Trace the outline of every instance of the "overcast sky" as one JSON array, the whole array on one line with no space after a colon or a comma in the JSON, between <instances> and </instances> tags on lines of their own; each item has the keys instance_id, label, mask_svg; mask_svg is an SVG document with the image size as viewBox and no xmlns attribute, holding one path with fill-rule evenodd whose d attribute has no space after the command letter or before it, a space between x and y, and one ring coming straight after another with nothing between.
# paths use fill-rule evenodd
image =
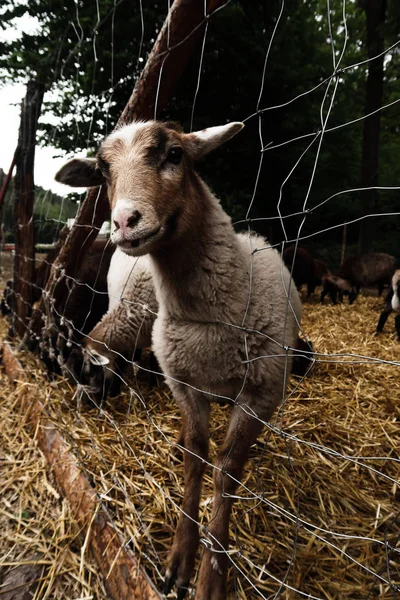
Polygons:
<instances>
[{"instance_id":1,"label":"overcast sky","mask_svg":"<svg viewBox=\"0 0 400 600\"><path fill-rule=\"evenodd\" d=\"M25 86L19 85L10 85L0 86L0 129L1 133L0 148L0 166L7 173L17 144L20 115L20 103L25 94ZM37 145L35 159L35 183L46 189L50 189L64 196L72 190L68 187L54 182L54 175L61 165L65 162L65 158L55 158L55 155L60 155L60 151L50 147L42 148ZM8 28L5 32L0 28L0 40L6 40L15 39L20 31L33 31L37 26L37 19L24 18L18 20L18 26L14 29Z\"/></svg>"}]
</instances>

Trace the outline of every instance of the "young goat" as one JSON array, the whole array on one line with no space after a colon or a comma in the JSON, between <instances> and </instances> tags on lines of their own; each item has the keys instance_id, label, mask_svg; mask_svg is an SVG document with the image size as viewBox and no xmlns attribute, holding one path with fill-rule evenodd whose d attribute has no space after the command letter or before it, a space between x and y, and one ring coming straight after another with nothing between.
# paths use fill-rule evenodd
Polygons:
<instances>
[{"instance_id":1,"label":"young goat","mask_svg":"<svg viewBox=\"0 0 400 600\"><path fill-rule=\"evenodd\" d=\"M115 131L103 142L96 159L73 159L62 168L56 178L64 183L82 186L107 185L114 228L111 239L126 253L135 256L150 254L159 309L153 330L153 348L182 414L185 455L185 491L181 514L168 560L165 587L166 594L177 583L179 600L184 597L192 573L199 540L198 523L202 476L208 459L210 401L231 399L233 409L224 444L218 453L214 470L214 496L212 516L207 531L209 541L202 559L196 592L196 600L225 600L227 592L226 585L228 564L229 522L233 499L252 445L284 396L292 361L290 348L296 344L301 308L298 293L278 253L262 238L252 234L236 235L229 218L216 198L193 169L193 163L238 133L244 125L233 123L185 135L176 124L149 121L134 123Z\"/></svg>"},{"instance_id":2,"label":"young goat","mask_svg":"<svg viewBox=\"0 0 400 600\"><path fill-rule=\"evenodd\" d=\"M320 298L321 303L323 303L326 295L329 295L334 305L336 305L339 297L339 303L343 302L344 295L347 295L349 299L349 304L353 303L357 296L357 292L350 282L330 273L328 273L322 277L322 283L323 289Z\"/></svg>"}]
</instances>

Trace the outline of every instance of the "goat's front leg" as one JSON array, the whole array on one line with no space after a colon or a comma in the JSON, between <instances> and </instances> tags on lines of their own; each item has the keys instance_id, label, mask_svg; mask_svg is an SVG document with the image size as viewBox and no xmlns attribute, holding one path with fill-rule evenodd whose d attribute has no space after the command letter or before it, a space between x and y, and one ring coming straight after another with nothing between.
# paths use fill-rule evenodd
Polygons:
<instances>
[{"instance_id":1,"label":"goat's front leg","mask_svg":"<svg viewBox=\"0 0 400 600\"><path fill-rule=\"evenodd\" d=\"M232 496L235 492L249 454L249 450L262 429L262 423L246 413L237 405L233 412L229 427L223 446L218 454L214 474L214 495L212 516L208 528L210 542L213 546L205 551L202 559L199 577L196 588L196 600L225 600L227 592L227 583L228 557L226 553L229 545L229 525L232 503Z\"/></svg>"},{"instance_id":2,"label":"goat's front leg","mask_svg":"<svg viewBox=\"0 0 400 600\"><path fill-rule=\"evenodd\" d=\"M178 600L184 599L193 570L199 541L198 526L198 518L202 479L208 456L208 448L209 438L208 427L210 407L208 399L202 395L187 389L179 392L179 399L174 389L174 394L177 399L182 413L183 423L180 436L185 447L184 458L184 470L185 474L184 489L184 496L181 515L177 527L172 547L168 556L165 584L165 594L169 593L176 581L178 589L177 594Z\"/></svg>"}]
</instances>

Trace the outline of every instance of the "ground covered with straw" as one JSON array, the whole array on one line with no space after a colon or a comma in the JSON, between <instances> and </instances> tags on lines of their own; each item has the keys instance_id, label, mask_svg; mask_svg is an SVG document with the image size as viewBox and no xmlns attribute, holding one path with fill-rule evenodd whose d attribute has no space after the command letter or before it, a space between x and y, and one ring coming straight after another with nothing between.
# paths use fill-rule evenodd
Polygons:
<instances>
[{"instance_id":1,"label":"ground covered with straw","mask_svg":"<svg viewBox=\"0 0 400 600\"><path fill-rule=\"evenodd\" d=\"M78 529L70 512L68 502L60 496L45 459L24 427L26 418L20 407L19 396L22 385L16 386L10 383L2 370L1 376L0 411L0 488L1 492L0 511L0 598L20 600L86 600L107 598L97 567L84 550ZM22 595L26 589L22 584L25 573L29 581L35 582L33 594Z\"/></svg>"},{"instance_id":2,"label":"ground covered with straw","mask_svg":"<svg viewBox=\"0 0 400 600\"><path fill-rule=\"evenodd\" d=\"M386 333L377 338L373 334L383 302L375 297L362 297L353 305L321 306L316 301L304 304L303 328L317 350L317 364L305 380L291 379L288 400L253 449L232 517L231 542L230 598L243 600L252 598L391 599L400 596L393 587L400 586L400 483L400 412L399 343L395 337L393 318L386 323ZM48 381L33 357L20 356L29 376L32 394L38 395L74 452L79 463L111 514L119 530L157 586L162 587L163 568L179 513L183 490L183 467L180 451L174 447L181 422L174 402L164 385L151 391L142 382L99 409L79 401L75 387L65 381ZM4 491L1 505L2 577L14 566L41 556L45 568L37 598L76 599L105 597L97 571L84 552L76 529L37 448L25 432L18 404L18 391L2 376L0 402L2 465L0 488ZM211 425L212 437L210 463L223 436L230 408L214 406ZM201 523L206 523L211 510L212 468L207 469L201 509Z\"/></svg>"}]
</instances>

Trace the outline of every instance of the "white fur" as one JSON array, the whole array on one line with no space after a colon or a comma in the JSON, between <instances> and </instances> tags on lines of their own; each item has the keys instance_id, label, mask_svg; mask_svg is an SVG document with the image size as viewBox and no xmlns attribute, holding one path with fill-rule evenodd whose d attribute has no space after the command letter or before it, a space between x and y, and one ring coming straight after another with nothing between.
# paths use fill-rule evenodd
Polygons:
<instances>
[{"instance_id":1,"label":"white fur","mask_svg":"<svg viewBox=\"0 0 400 600\"><path fill-rule=\"evenodd\" d=\"M89 359L92 364L96 366L104 366L109 365L110 361L107 357L100 354L95 350L93 349L94 350L89 350L88 353Z\"/></svg>"},{"instance_id":2,"label":"white fur","mask_svg":"<svg viewBox=\"0 0 400 600\"><path fill-rule=\"evenodd\" d=\"M204 129L196 132L196 137L208 142L212 140L213 144L217 144L219 139L225 136L229 131L233 125L240 125L240 129L244 127L242 123L229 123L222 126L217 126Z\"/></svg>"},{"instance_id":3,"label":"white fur","mask_svg":"<svg viewBox=\"0 0 400 600\"><path fill-rule=\"evenodd\" d=\"M218 562L218 559L214 554L211 558L211 564L214 570L218 572L220 574L222 574L222 572Z\"/></svg>"},{"instance_id":4,"label":"white fur","mask_svg":"<svg viewBox=\"0 0 400 600\"><path fill-rule=\"evenodd\" d=\"M233 122L222 126L217 126L204 129L193 134L195 137L200 152L197 157L198 158L208 153L238 133L243 127L243 123Z\"/></svg>"},{"instance_id":5,"label":"white fur","mask_svg":"<svg viewBox=\"0 0 400 600\"><path fill-rule=\"evenodd\" d=\"M119 304L123 295L129 298L134 290L132 285L128 285L129 279L134 280L139 270L146 269L150 270L150 262L148 256L138 257L133 257L126 254L121 249L117 247L111 259L107 280L109 300L109 307L108 312L114 310Z\"/></svg>"},{"instance_id":6,"label":"white fur","mask_svg":"<svg viewBox=\"0 0 400 600\"><path fill-rule=\"evenodd\" d=\"M108 274L109 307L108 311L85 339L85 347L84 351L85 361L94 378L101 374L90 370L90 364L97 368L104 367L106 378L110 381L115 377L114 373L118 358L122 355L131 360L136 349L145 348L151 346L151 332L158 308L150 269L150 262L147 256L136 257L128 256L117 248L112 257Z\"/></svg>"},{"instance_id":7,"label":"white fur","mask_svg":"<svg viewBox=\"0 0 400 600\"><path fill-rule=\"evenodd\" d=\"M394 293L393 297L391 302L393 311L398 312L400 312L400 302L397 293Z\"/></svg>"},{"instance_id":8,"label":"white fur","mask_svg":"<svg viewBox=\"0 0 400 600\"><path fill-rule=\"evenodd\" d=\"M393 311L398 312L400 312L400 303L398 294L398 290L400 279L400 269L396 270L392 278L392 285L393 295L392 299L391 304Z\"/></svg>"},{"instance_id":9,"label":"white fur","mask_svg":"<svg viewBox=\"0 0 400 600\"><path fill-rule=\"evenodd\" d=\"M131 144L138 131L146 127L149 123L139 121L115 130L107 139L111 141L118 139L124 141L127 145Z\"/></svg>"},{"instance_id":10,"label":"white fur","mask_svg":"<svg viewBox=\"0 0 400 600\"><path fill-rule=\"evenodd\" d=\"M150 266L149 256L132 257L125 254L117 247L111 261L108 276L109 309L102 319L89 334L87 344L91 351L95 345L96 350L111 361L115 353L132 354L136 348L147 347L151 345L151 332L158 308L153 285ZM99 351L99 342L103 348Z\"/></svg>"}]
</instances>

